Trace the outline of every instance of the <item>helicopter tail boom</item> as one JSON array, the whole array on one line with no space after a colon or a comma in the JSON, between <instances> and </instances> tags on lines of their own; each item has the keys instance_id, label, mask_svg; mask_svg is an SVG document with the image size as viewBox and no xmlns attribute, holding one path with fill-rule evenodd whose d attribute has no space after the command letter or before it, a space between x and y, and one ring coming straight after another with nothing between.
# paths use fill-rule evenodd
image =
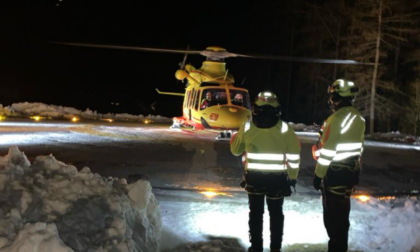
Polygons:
<instances>
[{"instance_id":1,"label":"helicopter tail boom","mask_svg":"<svg viewBox=\"0 0 420 252\"><path fill-rule=\"evenodd\" d=\"M184 93L167 92L163 92L159 90L156 88L155 90L159 93L157 94L169 95L180 96L184 97Z\"/></svg>"}]
</instances>

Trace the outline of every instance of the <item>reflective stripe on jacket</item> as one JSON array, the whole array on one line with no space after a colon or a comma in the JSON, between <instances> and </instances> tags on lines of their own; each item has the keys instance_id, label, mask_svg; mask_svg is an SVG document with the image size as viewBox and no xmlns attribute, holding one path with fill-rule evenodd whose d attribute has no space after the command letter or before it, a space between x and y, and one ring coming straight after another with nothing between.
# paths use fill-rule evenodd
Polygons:
<instances>
[{"instance_id":1,"label":"reflective stripe on jacket","mask_svg":"<svg viewBox=\"0 0 420 252\"><path fill-rule=\"evenodd\" d=\"M365 126L365 121L358 110L351 106L341 108L334 113L324 122L322 136L321 135L319 155L320 155L317 161L315 172L318 177L323 178L326 174L329 167L332 162L345 162L347 159L361 156L363 150Z\"/></svg>"},{"instance_id":2,"label":"reflective stripe on jacket","mask_svg":"<svg viewBox=\"0 0 420 252\"><path fill-rule=\"evenodd\" d=\"M232 154L239 156L245 153L245 169L250 172L265 173L287 173L291 179L297 179L299 170L300 156L300 143L292 127L290 127L284 122L280 120L275 126L268 128L257 128L253 122L247 122L241 126L238 132L232 140L230 147Z\"/></svg>"}]
</instances>

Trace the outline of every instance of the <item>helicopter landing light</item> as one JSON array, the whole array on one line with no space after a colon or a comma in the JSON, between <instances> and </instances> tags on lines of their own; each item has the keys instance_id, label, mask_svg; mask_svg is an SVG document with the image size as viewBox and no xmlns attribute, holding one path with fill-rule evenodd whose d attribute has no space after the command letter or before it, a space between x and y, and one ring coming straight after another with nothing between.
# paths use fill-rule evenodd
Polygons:
<instances>
[{"instance_id":1,"label":"helicopter landing light","mask_svg":"<svg viewBox=\"0 0 420 252\"><path fill-rule=\"evenodd\" d=\"M36 121L41 121L39 120L44 119L46 118L37 115L35 116L31 116L30 119L32 119Z\"/></svg>"},{"instance_id":2,"label":"helicopter landing light","mask_svg":"<svg viewBox=\"0 0 420 252\"><path fill-rule=\"evenodd\" d=\"M218 119L219 115L214 113L211 113L209 117L210 120L215 121Z\"/></svg>"},{"instance_id":3,"label":"helicopter landing light","mask_svg":"<svg viewBox=\"0 0 420 252\"><path fill-rule=\"evenodd\" d=\"M229 108L229 111L232 112L237 112L237 109L235 108Z\"/></svg>"}]
</instances>

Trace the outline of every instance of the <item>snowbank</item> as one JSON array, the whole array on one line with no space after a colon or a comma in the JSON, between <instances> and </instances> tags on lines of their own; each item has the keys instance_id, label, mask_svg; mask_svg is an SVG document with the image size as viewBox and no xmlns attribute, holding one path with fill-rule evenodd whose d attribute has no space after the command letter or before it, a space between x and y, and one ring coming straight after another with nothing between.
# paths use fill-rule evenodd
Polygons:
<instances>
[{"instance_id":1,"label":"snowbank","mask_svg":"<svg viewBox=\"0 0 420 252\"><path fill-rule=\"evenodd\" d=\"M48 105L41 103L20 102L4 107L0 103L0 116L22 117L35 116L35 115L51 119L70 119L75 116L81 119L92 120L107 120L148 123L152 122L157 123L172 123L172 118L165 117L160 115L134 115L126 113L115 114L109 113L105 114L101 114L91 110L88 108L84 111L79 110L74 108L54 105ZM387 133L376 133L372 135L366 135L366 140L384 141L388 141L408 144L417 146L420 145L420 137L402 134L399 132L389 132ZM300 123L289 122L296 132L305 132L318 133L321 126L315 124L311 125L307 125Z\"/></svg>"},{"instance_id":2,"label":"snowbank","mask_svg":"<svg viewBox=\"0 0 420 252\"><path fill-rule=\"evenodd\" d=\"M171 123L173 119L157 115L134 115L125 113L123 114L113 114L111 113L103 114L93 111L88 108L84 111L79 110L71 107L67 107L54 105L49 105L41 103L36 103L23 102L19 103L15 103L9 106L4 107L0 103L0 115L21 117L28 116L33 116L35 115L52 119L70 119L75 116L76 116L82 119L91 120L114 120L127 121L140 122L151 121L157 123Z\"/></svg>"},{"instance_id":3,"label":"snowbank","mask_svg":"<svg viewBox=\"0 0 420 252\"><path fill-rule=\"evenodd\" d=\"M162 221L157 200L151 190L151 185L147 180L141 179L128 185L126 179L105 178L93 173L86 167L79 171L74 166L68 165L56 160L53 155L45 156L38 156L31 165L24 153L16 147L11 147L8 154L0 159L0 251L8 252L17 251L78 251L90 249L94 251L159 251Z\"/></svg>"}]
</instances>

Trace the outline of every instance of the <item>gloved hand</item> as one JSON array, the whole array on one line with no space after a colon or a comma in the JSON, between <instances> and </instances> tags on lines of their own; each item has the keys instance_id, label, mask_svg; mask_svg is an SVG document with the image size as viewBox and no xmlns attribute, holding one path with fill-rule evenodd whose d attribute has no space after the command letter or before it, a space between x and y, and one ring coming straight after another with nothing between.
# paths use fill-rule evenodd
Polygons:
<instances>
[{"instance_id":1,"label":"gloved hand","mask_svg":"<svg viewBox=\"0 0 420 252\"><path fill-rule=\"evenodd\" d=\"M289 177L288 182L289 186L295 187L297 182L297 180L295 179L290 179Z\"/></svg>"},{"instance_id":2,"label":"gloved hand","mask_svg":"<svg viewBox=\"0 0 420 252\"><path fill-rule=\"evenodd\" d=\"M245 188L246 186L246 181L244 180L243 179L240 183L241 188Z\"/></svg>"},{"instance_id":3,"label":"gloved hand","mask_svg":"<svg viewBox=\"0 0 420 252\"><path fill-rule=\"evenodd\" d=\"M315 190L319 191L321 188L321 181L323 180L316 175L314 175L313 180L313 186Z\"/></svg>"}]
</instances>

